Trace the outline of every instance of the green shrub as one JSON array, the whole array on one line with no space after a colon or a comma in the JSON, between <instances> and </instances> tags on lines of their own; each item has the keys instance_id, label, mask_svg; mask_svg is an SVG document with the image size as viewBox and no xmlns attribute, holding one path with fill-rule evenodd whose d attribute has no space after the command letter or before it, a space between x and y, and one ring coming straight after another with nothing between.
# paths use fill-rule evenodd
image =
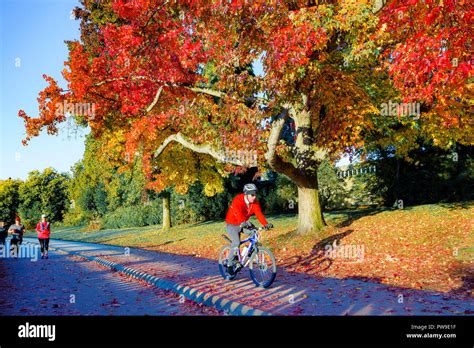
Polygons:
<instances>
[{"instance_id":1,"label":"green shrub","mask_svg":"<svg viewBox=\"0 0 474 348\"><path fill-rule=\"evenodd\" d=\"M217 194L211 197L204 195L203 190L203 185L199 183L192 185L186 195L181 195L174 192L171 195L171 208L172 224L175 225L185 223L190 223L211 220L222 219L224 218L229 204L232 197L228 192Z\"/></svg>"},{"instance_id":2,"label":"green shrub","mask_svg":"<svg viewBox=\"0 0 474 348\"><path fill-rule=\"evenodd\" d=\"M65 214L62 222L61 225L66 226L78 226L87 225L90 220L91 220L91 217L84 213L80 212L76 212L71 210L72 211L69 211Z\"/></svg>"},{"instance_id":3,"label":"green shrub","mask_svg":"<svg viewBox=\"0 0 474 348\"><path fill-rule=\"evenodd\" d=\"M149 205L139 205L123 207L120 207L113 211L106 214L102 219L102 226L106 228L141 227L143 226L161 224L162 219L161 215L162 211L161 204L156 201L151 201Z\"/></svg>"},{"instance_id":4,"label":"green shrub","mask_svg":"<svg viewBox=\"0 0 474 348\"><path fill-rule=\"evenodd\" d=\"M273 174L272 178L275 182L264 186L260 189L260 193L258 199L265 214L288 213L297 212L297 206L298 194L296 185L289 179L286 176L278 174Z\"/></svg>"}]
</instances>

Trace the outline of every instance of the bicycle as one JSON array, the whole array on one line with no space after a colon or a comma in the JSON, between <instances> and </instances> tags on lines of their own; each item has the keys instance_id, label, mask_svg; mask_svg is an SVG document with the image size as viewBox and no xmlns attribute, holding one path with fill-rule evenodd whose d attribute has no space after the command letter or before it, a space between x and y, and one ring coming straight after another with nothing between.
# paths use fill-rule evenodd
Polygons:
<instances>
[{"instance_id":1,"label":"bicycle","mask_svg":"<svg viewBox=\"0 0 474 348\"><path fill-rule=\"evenodd\" d=\"M250 244L244 248L241 254L240 247L236 256L242 267L233 274L228 274L227 261L231 249L230 245L226 245L221 249L219 257L219 271L223 278L227 280L233 280L240 271L245 267L249 267L250 276L255 285L259 287L267 288L271 286L275 279L277 270L275 257L270 250L262 246L262 245L259 241L261 228L257 228L253 226L247 230L251 231L250 237L244 240L240 241L240 245L248 243ZM232 241L225 235L221 235L229 242Z\"/></svg>"}]
</instances>

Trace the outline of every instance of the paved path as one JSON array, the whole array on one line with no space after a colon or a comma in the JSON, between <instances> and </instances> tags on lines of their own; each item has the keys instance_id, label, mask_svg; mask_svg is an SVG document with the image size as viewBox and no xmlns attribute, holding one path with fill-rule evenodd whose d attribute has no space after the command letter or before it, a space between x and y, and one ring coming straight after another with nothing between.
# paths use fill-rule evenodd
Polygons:
<instances>
[{"instance_id":1,"label":"paved path","mask_svg":"<svg viewBox=\"0 0 474 348\"><path fill-rule=\"evenodd\" d=\"M62 253L50 251L50 256L48 260L37 259L39 249L32 249L37 254L27 253L18 259L10 258L0 258L0 315L216 315L220 313L216 309L198 305L171 292L161 290L133 280L100 266L96 263Z\"/></svg>"},{"instance_id":2,"label":"paved path","mask_svg":"<svg viewBox=\"0 0 474 348\"><path fill-rule=\"evenodd\" d=\"M127 266L163 279L169 280L220 296L278 315L462 315L474 313L474 299L470 297L461 297L451 294L409 289L358 280L317 277L299 273L289 272L279 269L276 281L270 289L256 288L250 279L247 271L240 273L236 279L230 282L222 279L219 274L216 261L202 258L132 248L128 249L121 247L89 243L52 240L51 246L92 256L97 256ZM77 261L74 264L81 268L82 264Z\"/></svg>"}]
</instances>

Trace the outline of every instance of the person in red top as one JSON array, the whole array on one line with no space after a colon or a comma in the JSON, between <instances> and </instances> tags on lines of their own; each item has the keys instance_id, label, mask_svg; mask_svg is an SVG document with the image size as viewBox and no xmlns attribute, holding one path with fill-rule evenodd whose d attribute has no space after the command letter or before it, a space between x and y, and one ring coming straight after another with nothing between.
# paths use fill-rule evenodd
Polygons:
<instances>
[{"instance_id":1,"label":"person in red top","mask_svg":"<svg viewBox=\"0 0 474 348\"><path fill-rule=\"evenodd\" d=\"M41 250L41 255L42 253L41 259L48 258L49 241L50 235L50 224L47 220L47 217L44 213L41 217L41 222L38 222L37 227L36 225L36 230L38 234L38 239L40 244Z\"/></svg>"},{"instance_id":2,"label":"person in red top","mask_svg":"<svg viewBox=\"0 0 474 348\"><path fill-rule=\"evenodd\" d=\"M244 187L243 193L236 196L233 200L226 215L226 229L231 239L231 250L227 262L227 268L230 274L237 272L242 266L237 260L237 262L234 270L234 259L238 252L240 244L240 234L243 228L249 228L253 226L248 220L251 216L255 214L258 220L266 230L273 227L273 225L268 223L263 214L260 205L256 199L257 187L253 184L246 184Z\"/></svg>"}]
</instances>

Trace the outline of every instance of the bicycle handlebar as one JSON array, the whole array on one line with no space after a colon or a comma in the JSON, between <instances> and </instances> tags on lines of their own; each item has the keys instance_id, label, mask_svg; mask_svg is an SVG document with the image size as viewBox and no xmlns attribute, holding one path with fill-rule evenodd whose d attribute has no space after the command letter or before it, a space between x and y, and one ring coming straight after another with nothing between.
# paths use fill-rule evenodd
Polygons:
<instances>
[{"instance_id":1,"label":"bicycle handlebar","mask_svg":"<svg viewBox=\"0 0 474 348\"><path fill-rule=\"evenodd\" d=\"M270 229L266 229L262 227L256 228L258 227L254 226L251 228L245 228L250 231L251 231L252 234L258 232L265 230L269 230Z\"/></svg>"}]
</instances>

